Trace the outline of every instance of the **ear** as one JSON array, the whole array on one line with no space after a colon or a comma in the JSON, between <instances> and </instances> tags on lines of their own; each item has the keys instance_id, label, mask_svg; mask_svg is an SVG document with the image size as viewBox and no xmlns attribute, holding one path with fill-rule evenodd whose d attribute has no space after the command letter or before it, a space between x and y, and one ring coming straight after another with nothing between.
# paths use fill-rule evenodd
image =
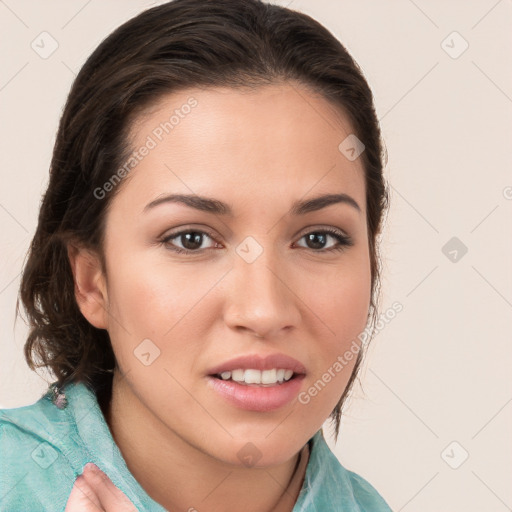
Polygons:
<instances>
[{"instance_id":1,"label":"ear","mask_svg":"<svg viewBox=\"0 0 512 512\"><path fill-rule=\"evenodd\" d=\"M108 329L108 297L107 293L106 280L101 267L101 263L98 255L89 250L69 244L67 248L68 256L73 275L75 285L74 289L76 301L84 317L96 328L104 329Z\"/></svg>"}]
</instances>

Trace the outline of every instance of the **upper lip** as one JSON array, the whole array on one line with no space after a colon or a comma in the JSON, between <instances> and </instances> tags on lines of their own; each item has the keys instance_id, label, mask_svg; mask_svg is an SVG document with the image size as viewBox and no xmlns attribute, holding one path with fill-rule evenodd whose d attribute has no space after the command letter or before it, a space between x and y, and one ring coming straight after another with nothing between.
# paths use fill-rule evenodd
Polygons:
<instances>
[{"instance_id":1,"label":"upper lip","mask_svg":"<svg viewBox=\"0 0 512 512\"><path fill-rule=\"evenodd\" d=\"M306 374L305 366L297 360L284 354L278 353L265 356L256 354L240 356L220 364L208 370L208 375L216 375L226 371L232 371L238 369L256 369L260 371L274 369L287 369L291 370L296 374Z\"/></svg>"}]
</instances>

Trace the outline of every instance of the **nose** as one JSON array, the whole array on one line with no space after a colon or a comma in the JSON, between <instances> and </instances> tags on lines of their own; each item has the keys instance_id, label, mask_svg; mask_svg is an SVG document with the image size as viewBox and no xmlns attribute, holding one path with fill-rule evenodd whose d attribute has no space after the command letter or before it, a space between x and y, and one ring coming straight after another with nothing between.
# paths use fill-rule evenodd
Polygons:
<instances>
[{"instance_id":1,"label":"nose","mask_svg":"<svg viewBox=\"0 0 512 512\"><path fill-rule=\"evenodd\" d=\"M225 322L231 328L241 333L245 331L258 337L271 339L282 335L281 331L291 330L299 325L301 301L294 291L294 284L297 285L296 275L292 275L292 269L287 269L283 263L269 251L264 251L254 262L249 263L237 257L229 278L229 285L225 290L226 295Z\"/></svg>"}]
</instances>

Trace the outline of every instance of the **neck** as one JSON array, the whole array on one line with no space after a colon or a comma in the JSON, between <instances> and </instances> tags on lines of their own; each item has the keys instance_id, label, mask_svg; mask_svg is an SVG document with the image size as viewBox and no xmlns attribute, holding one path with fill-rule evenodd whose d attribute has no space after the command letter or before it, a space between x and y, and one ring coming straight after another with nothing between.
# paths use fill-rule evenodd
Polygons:
<instances>
[{"instance_id":1,"label":"neck","mask_svg":"<svg viewBox=\"0 0 512 512\"><path fill-rule=\"evenodd\" d=\"M134 394L125 378L119 378L116 370L113 381L111 402L105 405L104 415L113 437L131 473L151 498L167 509L175 511L204 510L211 512L224 512L234 510L248 512L291 512L301 489L305 474L309 452L307 444L301 452L282 464L266 468L250 468L231 465L215 458L191 444L159 420Z\"/></svg>"}]
</instances>

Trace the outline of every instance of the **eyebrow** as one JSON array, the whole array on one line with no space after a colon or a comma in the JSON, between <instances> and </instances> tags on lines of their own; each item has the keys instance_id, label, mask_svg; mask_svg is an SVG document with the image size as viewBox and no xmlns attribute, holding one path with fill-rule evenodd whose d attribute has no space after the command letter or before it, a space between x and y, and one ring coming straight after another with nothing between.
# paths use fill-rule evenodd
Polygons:
<instances>
[{"instance_id":1,"label":"eyebrow","mask_svg":"<svg viewBox=\"0 0 512 512\"><path fill-rule=\"evenodd\" d=\"M157 198L146 205L143 211L146 212L161 204L168 203L180 203L194 209L219 215L233 216L233 210L228 204L216 199L197 195L181 194L171 194ZM344 193L322 195L315 198L294 202L290 210L291 215L302 215L319 210L338 203L346 204L361 212L361 209L356 201L350 196Z\"/></svg>"}]
</instances>

